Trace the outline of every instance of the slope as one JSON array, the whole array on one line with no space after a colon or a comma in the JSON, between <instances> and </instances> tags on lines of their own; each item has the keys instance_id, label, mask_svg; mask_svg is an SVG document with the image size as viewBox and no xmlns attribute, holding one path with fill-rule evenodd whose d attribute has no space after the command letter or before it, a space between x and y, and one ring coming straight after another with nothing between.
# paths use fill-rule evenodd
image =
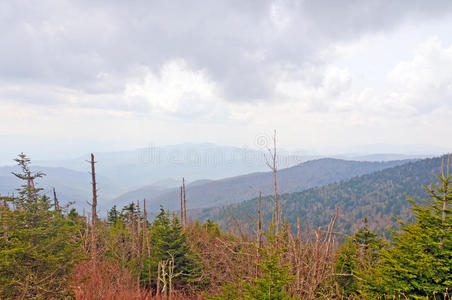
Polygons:
<instances>
[{"instance_id":1,"label":"slope","mask_svg":"<svg viewBox=\"0 0 452 300\"><path fill-rule=\"evenodd\" d=\"M298 212L301 216L302 223L304 228L315 228L319 226L326 226L334 215L336 208L339 208L340 216L336 227L338 231L345 233L353 232L360 225L364 217L368 217L370 228L380 232L384 232L395 224L394 216L406 221L410 216L409 207L405 194L419 201L426 196L423 186L434 181L434 173L440 172L441 158L432 158L409 163L368 174L359 176L343 181L309 189L301 192L283 194L284 204L284 215L289 223L296 224ZM198 210L192 212L192 217L203 220L212 219L219 222L223 225L227 225L229 217L233 216L242 222L249 223L249 216L256 216L257 198L238 204L224 207ZM263 208L266 223L271 219L271 201L268 197L264 199Z\"/></svg>"},{"instance_id":2,"label":"slope","mask_svg":"<svg viewBox=\"0 0 452 300\"><path fill-rule=\"evenodd\" d=\"M383 162L371 162L351 161L329 158L309 161L286 169L281 169L278 173L278 184L280 192L292 192L301 191L312 187L319 186L364 174L400 165L409 162L408 160ZM261 172L201 183L193 184L187 186L187 208L198 208L219 206L241 202L251 198L256 195L261 191L265 194L271 193L273 186L273 176L271 172ZM179 189L175 188L152 198L153 189L149 189L147 200L150 199L150 210L156 210L161 205L171 210L175 210L179 209ZM112 201L113 203L122 202L128 198L121 196ZM146 189L140 189L140 194L142 198L146 193ZM134 201L138 200L131 197L127 201Z\"/></svg>"}]
</instances>

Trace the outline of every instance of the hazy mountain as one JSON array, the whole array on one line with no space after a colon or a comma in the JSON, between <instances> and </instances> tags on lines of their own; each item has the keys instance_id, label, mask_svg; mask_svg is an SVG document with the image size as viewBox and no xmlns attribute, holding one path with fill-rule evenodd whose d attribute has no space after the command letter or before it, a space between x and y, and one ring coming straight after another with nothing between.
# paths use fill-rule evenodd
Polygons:
<instances>
[{"instance_id":1,"label":"hazy mountain","mask_svg":"<svg viewBox=\"0 0 452 300\"><path fill-rule=\"evenodd\" d=\"M229 177L256 172L264 172L268 169L265 163L265 151L234 147L216 145L207 143L195 144L183 144L164 146L152 146L131 151L103 152L95 153L97 174L110 180L124 191L129 191L151 185L158 181L165 180L180 181L182 177L186 177L193 181L205 179L216 180ZM360 152L353 154L321 155L311 155L304 151L285 151L281 149L278 153L279 168L287 168L306 161L328 157L351 160L368 161L385 161L418 158L424 158L424 155L384 154L359 154ZM71 159L51 161L33 161L37 164L52 167L62 167L83 172L89 171L89 153ZM175 186L173 183L165 187Z\"/></svg>"},{"instance_id":2,"label":"hazy mountain","mask_svg":"<svg viewBox=\"0 0 452 300\"><path fill-rule=\"evenodd\" d=\"M405 160L385 162L368 162L350 161L335 159L320 159L303 163L289 168L278 170L278 185L280 193L300 191L310 188L368 173L403 164L409 162ZM240 202L251 198L255 196L261 191L265 195L273 192L273 176L272 172L260 172L218 180L205 182L197 182L187 185L187 204L188 208L194 208L218 206ZM112 201L112 204L123 204L145 198L149 199L150 210L157 209L161 205L172 210L179 209L180 192L178 188L171 189L163 193L157 194L153 186L138 189L138 190L120 196Z\"/></svg>"},{"instance_id":3,"label":"hazy mountain","mask_svg":"<svg viewBox=\"0 0 452 300\"><path fill-rule=\"evenodd\" d=\"M266 191L268 178L261 184L252 180L241 182L243 178L239 178L237 183L233 180L224 182L219 179L268 170L263 151L209 144L181 144L169 146L156 147L152 146L131 151L103 152L95 153L99 192L99 203L102 212L111 207L111 203L126 204L130 201L134 201L145 198L154 199L156 205L162 204L166 206L175 205L174 201L178 199L179 190L173 187L180 185L182 176L188 178L191 183L186 191L202 206L229 203L246 200L254 196L257 188ZM75 158L55 161L36 161L32 159L32 168L36 170L43 170L49 174L48 178L43 178L43 186L48 192L54 185L61 197L68 201L75 201L78 208L87 207L86 199L91 199L90 171L89 158L89 153ZM280 169L290 167L305 161L324 157L320 155L307 155L303 152L288 152L280 149L278 157ZM411 158L420 156L408 156L396 154L378 154L365 156L351 155L335 155L336 158L345 158L349 160L359 160L386 161L396 158ZM10 178L10 166L0 176L7 176L0 179L0 193L12 193L19 183ZM292 186L284 186L286 179L282 183L281 190L287 192L294 191ZM201 189L194 187L206 184L211 180L220 181ZM192 204L197 203L193 200Z\"/></svg>"},{"instance_id":4,"label":"hazy mountain","mask_svg":"<svg viewBox=\"0 0 452 300\"><path fill-rule=\"evenodd\" d=\"M217 179L266 170L265 160L263 151L235 147L219 146L211 144L182 144L170 146L142 148L133 151L107 152L95 153L97 174L107 177L116 184L126 190L137 189L161 180L175 179L180 180L184 177L190 177L191 181L206 179ZM87 162L89 154L71 159L56 161L42 161L36 162L42 165L56 167L63 167L84 172L90 169ZM291 166L310 158L288 153L280 155L284 167Z\"/></svg>"},{"instance_id":5,"label":"hazy mountain","mask_svg":"<svg viewBox=\"0 0 452 300\"><path fill-rule=\"evenodd\" d=\"M175 188L165 188L153 185L149 185L123 194L117 197L110 202L108 206L116 205L120 208L132 202L136 202L137 200L141 201L144 199L152 201L155 197L159 196L163 193L173 190ZM103 205L107 207L108 209L107 205Z\"/></svg>"},{"instance_id":6,"label":"hazy mountain","mask_svg":"<svg viewBox=\"0 0 452 300\"><path fill-rule=\"evenodd\" d=\"M359 226L363 218L367 216L371 228L381 232L394 224L393 215L406 221L410 215L410 206L406 199L405 194L418 200L427 196L422 186L434 182L433 172L440 173L441 158L434 158L412 162L339 182L309 189L301 192L284 194L284 214L288 222L296 224L297 214L300 213L302 222L306 227L326 226L334 215L337 207L340 211L340 217L337 224L337 231L347 233L351 232ZM243 222L249 222L248 214L252 216L256 215L257 199L256 198L234 205L221 208L200 209L192 212L192 216L203 220L210 218L226 226L228 216L233 215ZM263 210L268 222L271 215L271 204L268 198L263 202Z\"/></svg>"},{"instance_id":7,"label":"hazy mountain","mask_svg":"<svg viewBox=\"0 0 452 300\"><path fill-rule=\"evenodd\" d=\"M49 196L53 197L52 188L55 187L60 202L64 204L70 202L74 202L74 207L80 210L87 205L87 201L90 201L92 197L91 182L91 175L87 172L81 172L59 167L58 168L38 166L31 165L32 171L41 171L47 175L37 180L37 186L43 188L45 193ZM7 166L5 167L0 167L0 195L10 195L15 192L24 183L14 176L11 172L21 172L17 166ZM109 199L121 192L120 188L114 184L106 177L98 176L98 191L100 199Z\"/></svg>"}]
</instances>

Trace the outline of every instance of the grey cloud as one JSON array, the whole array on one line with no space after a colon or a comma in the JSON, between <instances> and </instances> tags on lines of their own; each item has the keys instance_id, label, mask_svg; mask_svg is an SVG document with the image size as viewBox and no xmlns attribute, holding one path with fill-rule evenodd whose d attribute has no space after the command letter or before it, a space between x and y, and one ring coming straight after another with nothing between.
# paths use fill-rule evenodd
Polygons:
<instances>
[{"instance_id":1,"label":"grey cloud","mask_svg":"<svg viewBox=\"0 0 452 300\"><path fill-rule=\"evenodd\" d=\"M329 0L295 1L277 1L284 7L283 14L288 14L287 27L279 29L273 25L270 15L270 7L276 2L259 0L251 1L49 1L42 0L39 5L26 1L3 1L0 5L0 66L0 81L26 84L30 81L79 90L85 93L112 93L124 90L125 78L132 76L137 66L145 65L157 72L160 66L170 59L182 58L194 68L204 69L218 83L226 99L232 101L263 101L272 98L275 92L271 73L274 65L286 65L302 69L306 64L321 64L316 54L333 42L355 39L364 34L389 30L404 22L419 22L426 19L439 17L451 11L452 1L425 1L421 0L401 1L343 1Z\"/></svg>"}]
</instances>

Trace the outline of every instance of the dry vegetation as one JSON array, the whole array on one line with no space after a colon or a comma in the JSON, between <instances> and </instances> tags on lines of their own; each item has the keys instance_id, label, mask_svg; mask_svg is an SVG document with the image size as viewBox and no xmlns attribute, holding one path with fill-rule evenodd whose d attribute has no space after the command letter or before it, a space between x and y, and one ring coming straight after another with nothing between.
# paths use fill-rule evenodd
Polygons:
<instances>
[{"instance_id":1,"label":"dry vegetation","mask_svg":"<svg viewBox=\"0 0 452 300\"><path fill-rule=\"evenodd\" d=\"M436 264L444 273L432 269L421 275L428 279L420 291L410 291L411 286L401 279L392 291L405 289L415 295L431 295L446 300L451 299L447 289L452 279L450 273L450 251L452 231L451 209L452 191L449 185L452 181L448 168L437 177L442 184L429 189L432 199L429 206L414 205L415 216L422 222L409 225L409 229L399 234L398 239L408 241L384 248L384 243L364 226L338 250L335 227L339 217L339 211L332 215L328 227L301 232L300 215L296 224L288 224L283 214L284 200L278 193L275 147L270 153L272 160L269 164L274 174L273 210L270 224L263 224L260 193L254 215L249 217L255 223L252 230L231 217L228 232L222 231L217 224L209 221L204 224L187 219L186 208L185 180L182 184L180 198L180 217L163 210L151 223L148 219L145 202L132 203L119 211L114 206L105 220L97 218L97 196L94 155L91 160L93 191L91 216L81 216L74 210L67 214L60 206L55 192L53 204L35 187L34 179L41 177L40 173L32 173L28 168L29 160L24 154L17 160L25 172L21 176L26 181L18 197L1 197L0 293L4 299L55 299L64 298L87 299L345 299L364 299L360 289L367 288L366 299L408 299L403 292L381 296L385 288L400 271L394 268L400 254L407 255L406 263L416 267L415 272L423 272L423 263L410 253L415 244L432 265ZM427 251L440 253L426 256Z\"/></svg>"}]
</instances>

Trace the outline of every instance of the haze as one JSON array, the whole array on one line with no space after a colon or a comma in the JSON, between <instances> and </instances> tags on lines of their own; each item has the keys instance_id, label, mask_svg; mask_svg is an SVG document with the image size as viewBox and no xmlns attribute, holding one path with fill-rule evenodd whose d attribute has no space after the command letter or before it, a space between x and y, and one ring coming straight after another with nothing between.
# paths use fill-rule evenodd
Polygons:
<instances>
[{"instance_id":1,"label":"haze","mask_svg":"<svg viewBox=\"0 0 452 300\"><path fill-rule=\"evenodd\" d=\"M22 150L35 159L64 159L90 152L134 149L151 145L210 142L221 145L256 148L256 138L262 135L268 136L277 128L280 147L302 150L307 153L352 152L356 149L364 149L368 152L443 152L452 148L452 140L448 138L452 122L452 1L319 1L57 1L44 0L37 3L26 1L1 1L0 6L0 139L0 163L8 163Z\"/></svg>"}]
</instances>

